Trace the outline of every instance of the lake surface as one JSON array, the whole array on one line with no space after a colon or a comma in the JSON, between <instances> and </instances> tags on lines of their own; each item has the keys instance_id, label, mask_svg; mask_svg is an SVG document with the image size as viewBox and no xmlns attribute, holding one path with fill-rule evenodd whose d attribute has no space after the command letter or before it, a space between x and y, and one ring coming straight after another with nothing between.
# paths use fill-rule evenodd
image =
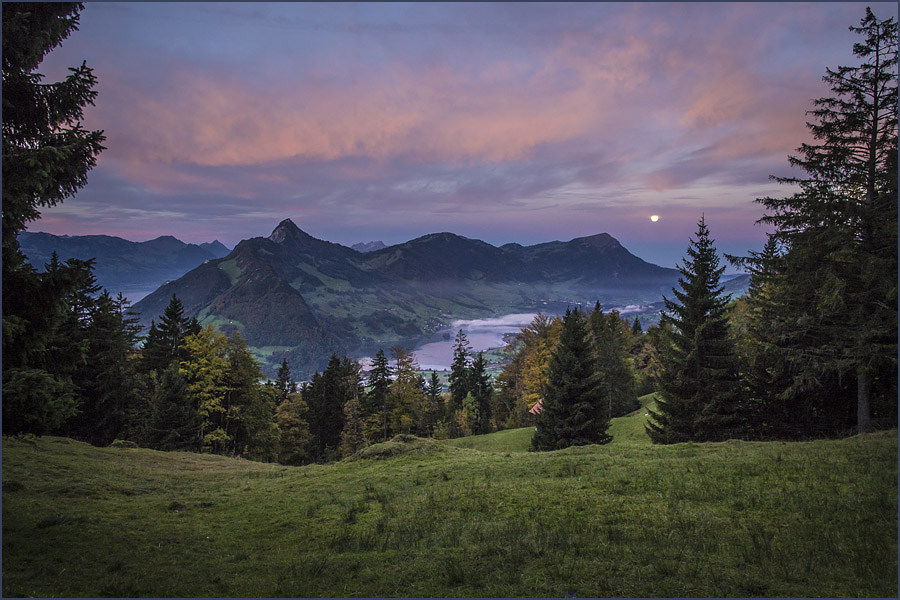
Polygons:
<instances>
[{"instance_id":1,"label":"lake surface","mask_svg":"<svg viewBox=\"0 0 900 600\"><path fill-rule=\"evenodd\" d=\"M495 318L453 321L450 328L437 335L449 336L449 339L442 339L425 343L414 350L415 357L422 370L449 370L453 357L454 340L457 332L461 329L467 337L473 353L505 345L503 339L505 334L514 334L530 324L538 313L517 313ZM603 306L604 313L616 309L622 316L646 311L650 306L639 304L632 304L624 306ZM582 307L583 310L593 310L592 305L590 308Z\"/></svg>"},{"instance_id":2,"label":"lake surface","mask_svg":"<svg viewBox=\"0 0 900 600\"><path fill-rule=\"evenodd\" d=\"M530 324L537 313L517 313L495 318L453 321L450 328L440 333L442 337L446 334L450 338L426 343L414 350L415 357L422 370L449 370L453 357L453 351L455 336L460 329L466 335L473 353L504 345L503 336L509 333L517 333L523 328Z\"/></svg>"}]
</instances>

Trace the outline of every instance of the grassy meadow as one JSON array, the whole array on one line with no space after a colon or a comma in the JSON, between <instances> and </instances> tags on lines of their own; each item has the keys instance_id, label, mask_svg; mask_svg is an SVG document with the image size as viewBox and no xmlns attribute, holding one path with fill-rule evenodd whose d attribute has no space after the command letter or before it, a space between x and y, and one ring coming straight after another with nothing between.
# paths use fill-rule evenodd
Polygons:
<instances>
[{"instance_id":1,"label":"grassy meadow","mask_svg":"<svg viewBox=\"0 0 900 600\"><path fill-rule=\"evenodd\" d=\"M614 443L546 453L527 453L531 428L444 442L408 437L373 446L340 463L296 468L214 456L123 448L97 448L63 438L3 439L3 596L331 596L539 596L543 597L740 596L897 596L897 431L889 431L834 441L652 445L643 434L643 410L613 421Z\"/></svg>"}]
</instances>

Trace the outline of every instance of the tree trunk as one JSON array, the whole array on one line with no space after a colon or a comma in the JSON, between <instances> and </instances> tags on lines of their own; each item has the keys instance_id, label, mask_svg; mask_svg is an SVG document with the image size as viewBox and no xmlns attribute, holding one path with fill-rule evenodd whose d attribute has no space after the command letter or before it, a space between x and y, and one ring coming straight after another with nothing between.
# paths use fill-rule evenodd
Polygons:
<instances>
[{"instance_id":1,"label":"tree trunk","mask_svg":"<svg viewBox=\"0 0 900 600\"><path fill-rule=\"evenodd\" d=\"M858 433L872 432L873 428L871 419L870 398L870 373L868 368L864 365L857 365L857 380L858 394L857 411Z\"/></svg>"}]
</instances>

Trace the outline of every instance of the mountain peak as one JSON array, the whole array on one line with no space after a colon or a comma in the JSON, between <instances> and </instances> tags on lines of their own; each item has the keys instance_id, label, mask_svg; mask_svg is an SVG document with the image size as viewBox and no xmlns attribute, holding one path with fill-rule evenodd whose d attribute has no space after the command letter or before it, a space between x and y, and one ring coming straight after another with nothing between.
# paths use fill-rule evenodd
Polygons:
<instances>
[{"instance_id":1,"label":"mountain peak","mask_svg":"<svg viewBox=\"0 0 900 600\"><path fill-rule=\"evenodd\" d=\"M607 233L602 233L594 235L578 238L571 241L578 242L582 245L598 249L619 247L622 245L613 237Z\"/></svg>"},{"instance_id":2,"label":"mountain peak","mask_svg":"<svg viewBox=\"0 0 900 600\"><path fill-rule=\"evenodd\" d=\"M378 240L379 241L372 241L364 243L361 242L353 245L351 248L362 253L376 251L387 247L382 241Z\"/></svg>"},{"instance_id":3,"label":"mountain peak","mask_svg":"<svg viewBox=\"0 0 900 600\"><path fill-rule=\"evenodd\" d=\"M290 219L283 219L268 238L276 243L282 244L288 241L292 241L309 239L310 236L298 228L294 222Z\"/></svg>"}]
</instances>

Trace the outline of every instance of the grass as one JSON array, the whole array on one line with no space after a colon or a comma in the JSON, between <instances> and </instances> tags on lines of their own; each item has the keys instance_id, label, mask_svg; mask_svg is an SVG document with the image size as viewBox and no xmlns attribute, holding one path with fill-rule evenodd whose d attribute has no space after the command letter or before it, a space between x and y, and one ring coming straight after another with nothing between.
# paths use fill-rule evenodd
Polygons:
<instances>
[{"instance_id":1,"label":"grass","mask_svg":"<svg viewBox=\"0 0 900 600\"><path fill-rule=\"evenodd\" d=\"M638 440L618 439L611 444L544 453L521 452L528 429L483 436L478 450L444 442L405 437L371 447L340 463L293 468L214 456L120 448L97 448L62 438L3 439L3 596L297 597L458 596L544 597L779 596L897 596L897 431L883 432L835 441L654 445ZM638 414L613 422L624 431L633 431Z\"/></svg>"}]
</instances>

